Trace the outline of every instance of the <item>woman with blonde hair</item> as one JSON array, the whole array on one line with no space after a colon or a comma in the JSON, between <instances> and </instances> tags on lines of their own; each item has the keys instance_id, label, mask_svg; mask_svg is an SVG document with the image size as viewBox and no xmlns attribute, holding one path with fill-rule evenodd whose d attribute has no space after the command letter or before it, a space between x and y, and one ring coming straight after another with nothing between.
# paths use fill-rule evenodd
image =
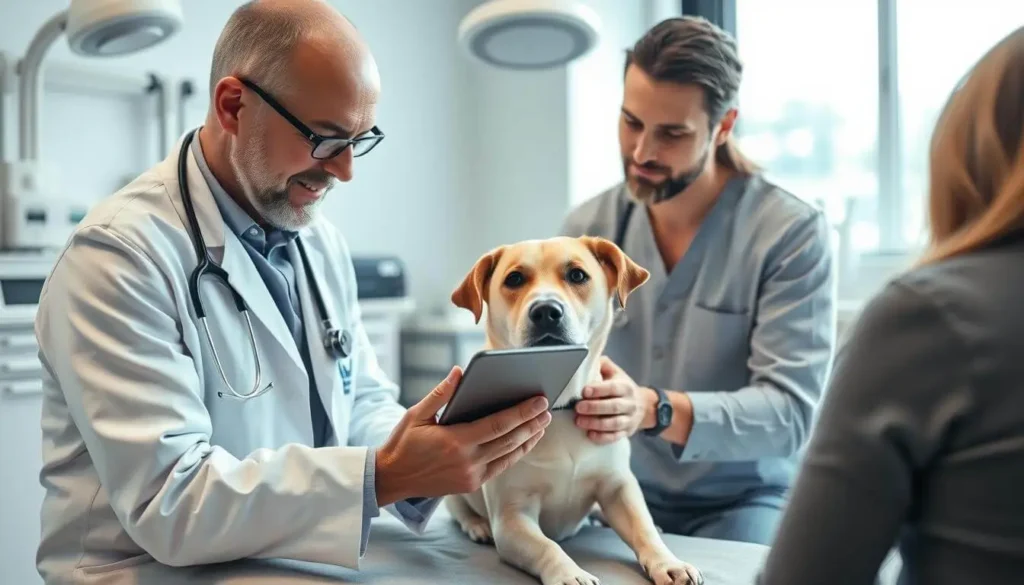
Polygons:
<instances>
[{"instance_id":1,"label":"woman with blonde hair","mask_svg":"<svg viewBox=\"0 0 1024 585\"><path fill-rule=\"evenodd\" d=\"M900 584L1024 584L1024 26L1010 34L984 56L951 95L936 125L930 149L930 247L918 265L886 286L864 309L838 359L792 495L760 578L764 585L839 585L872 583L887 552L897 544L903 560Z\"/></svg>"}]
</instances>

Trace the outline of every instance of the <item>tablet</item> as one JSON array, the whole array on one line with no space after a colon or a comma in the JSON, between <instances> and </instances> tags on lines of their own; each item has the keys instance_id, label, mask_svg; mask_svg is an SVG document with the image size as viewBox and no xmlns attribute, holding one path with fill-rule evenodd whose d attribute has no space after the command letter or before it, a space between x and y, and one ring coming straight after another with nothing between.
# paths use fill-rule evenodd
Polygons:
<instances>
[{"instance_id":1,"label":"tablet","mask_svg":"<svg viewBox=\"0 0 1024 585\"><path fill-rule=\"evenodd\" d=\"M550 409L579 368L589 351L585 345L560 345L498 350L486 350L476 353L466 367L459 385L438 419L438 424L453 424L470 422L515 405L534 396L546 395Z\"/></svg>"}]
</instances>

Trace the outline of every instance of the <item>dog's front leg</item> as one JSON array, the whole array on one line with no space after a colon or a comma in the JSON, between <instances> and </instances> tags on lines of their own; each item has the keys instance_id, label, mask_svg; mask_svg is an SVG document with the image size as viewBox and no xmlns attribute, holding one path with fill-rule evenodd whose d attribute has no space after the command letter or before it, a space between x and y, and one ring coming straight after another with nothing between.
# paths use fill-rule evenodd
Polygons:
<instances>
[{"instance_id":1,"label":"dog's front leg","mask_svg":"<svg viewBox=\"0 0 1024 585\"><path fill-rule=\"evenodd\" d=\"M491 531L488 519L476 510L485 508L481 489L467 494L456 494L446 496L444 500L447 509L462 529L474 542L481 543L491 542Z\"/></svg>"},{"instance_id":2,"label":"dog's front leg","mask_svg":"<svg viewBox=\"0 0 1024 585\"><path fill-rule=\"evenodd\" d=\"M634 551L640 564L656 585L701 585L704 577L697 568L676 558L664 543L659 534L648 509L638 482L631 473L621 477L610 478L598 490L598 500L608 524L627 544Z\"/></svg>"},{"instance_id":3,"label":"dog's front leg","mask_svg":"<svg viewBox=\"0 0 1024 585\"><path fill-rule=\"evenodd\" d=\"M499 557L510 564L540 579L543 585L599 585L599 580L579 567L558 544L543 534L539 524L540 499L538 495L516 494L512 497L505 497L500 489L485 490L494 541Z\"/></svg>"}]
</instances>

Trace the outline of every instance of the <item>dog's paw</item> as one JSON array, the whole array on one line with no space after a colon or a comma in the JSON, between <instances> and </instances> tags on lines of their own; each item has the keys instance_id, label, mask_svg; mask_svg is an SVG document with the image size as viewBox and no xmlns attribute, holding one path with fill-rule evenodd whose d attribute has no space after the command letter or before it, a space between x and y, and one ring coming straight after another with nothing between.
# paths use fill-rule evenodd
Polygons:
<instances>
[{"instance_id":1,"label":"dog's paw","mask_svg":"<svg viewBox=\"0 0 1024 585\"><path fill-rule=\"evenodd\" d=\"M703 575L695 566L677 559L670 557L657 559L647 567L648 574L655 585L703 585L704 581Z\"/></svg>"},{"instance_id":2,"label":"dog's paw","mask_svg":"<svg viewBox=\"0 0 1024 585\"><path fill-rule=\"evenodd\" d=\"M574 567L570 570L560 571L552 575L543 575L541 579L543 585L600 585L599 579L577 567Z\"/></svg>"},{"instance_id":3,"label":"dog's paw","mask_svg":"<svg viewBox=\"0 0 1024 585\"><path fill-rule=\"evenodd\" d=\"M460 520L459 522L462 529L472 541L483 544L493 543L493 537L488 519L478 516L472 518L464 521Z\"/></svg>"}]
</instances>

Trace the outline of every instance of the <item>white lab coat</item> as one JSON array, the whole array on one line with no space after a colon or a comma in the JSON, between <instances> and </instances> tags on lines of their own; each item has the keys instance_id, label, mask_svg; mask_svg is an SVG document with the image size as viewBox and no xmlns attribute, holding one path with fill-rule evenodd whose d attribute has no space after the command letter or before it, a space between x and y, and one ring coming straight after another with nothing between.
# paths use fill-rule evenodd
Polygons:
<instances>
[{"instance_id":1,"label":"white lab coat","mask_svg":"<svg viewBox=\"0 0 1024 585\"><path fill-rule=\"evenodd\" d=\"M287 249L294 264L316 384L340 445L314 449L306 371L285 321L237 237L227 229L192 154L188 153L188 179L202 232L208 246L250 307L265 380L275 383L270 393L247 401L217 397L224 386L190 299L187 280L196 264L177 180L177 147L171 156L95 207L75 231L42 291L36 325L44 376L42 537L37 562L43 576L56 582L135 582L131 567L155 561L174 566L205 564L244 558L285 558L359 567L366 447L383 443L405 410L397 403L398 389L381 371L361 323L350 253L340 234L322 218L300 232L325 299L338 325L354 333L353 355L338 363L323 350L318 314L294 242ZM234 388L249 393L255 369L245 326L226 289L211 279L202 282L202 296L216 347ZM111 581L111 571L128 571Z\"/></svg>"}]
</instances>

